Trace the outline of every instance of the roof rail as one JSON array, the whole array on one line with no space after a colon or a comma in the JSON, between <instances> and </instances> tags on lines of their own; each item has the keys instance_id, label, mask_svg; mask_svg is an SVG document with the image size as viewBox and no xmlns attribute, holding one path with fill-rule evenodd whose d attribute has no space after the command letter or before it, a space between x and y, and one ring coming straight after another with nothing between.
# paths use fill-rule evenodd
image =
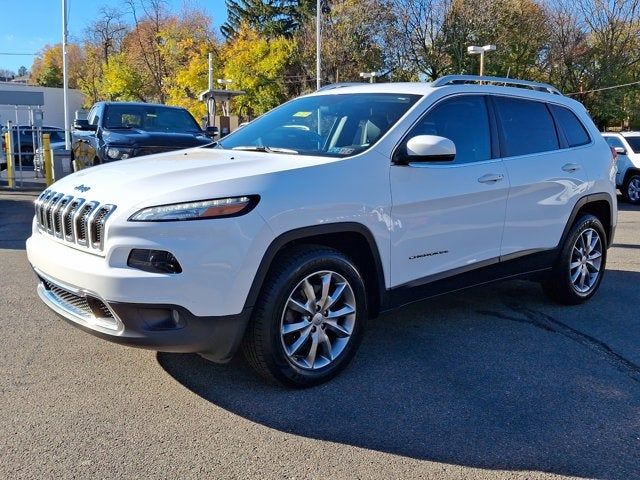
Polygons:
<instances>
[{"instance_id":1,"label":"roof rail","mask_svg":"<svg viewBox=\"0 0 640 480\"><path fill-rule=\"evenodd\" d=\"M324 86L317 90L318 91L332 90L333 89L352 86L366 85L369 83L359 82L342 82L338 83L331 84Z\"/></svg>"},{"instance_id":2,"label":"roof rail","mask_svg":"<svg viewBox=\"0 0 640 480\"><path fill-rule=\"evenodd\" d=\"M545 83L523 80L508 78L486 76L464 75L448 75L437 79L432 84L433 87L439 87L447 85L464 84L476 83L485 84L494 84L494 85L526 87L534 90L559 95L563 95L559 90L551 85Z\"/></svg>"}]
</instances>

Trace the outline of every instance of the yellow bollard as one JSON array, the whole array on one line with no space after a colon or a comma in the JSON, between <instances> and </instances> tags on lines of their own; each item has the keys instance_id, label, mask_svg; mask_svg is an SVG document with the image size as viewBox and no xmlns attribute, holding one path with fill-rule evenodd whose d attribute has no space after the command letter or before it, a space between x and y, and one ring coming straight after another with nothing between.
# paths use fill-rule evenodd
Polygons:
<instances>
[{"instance_id":1,"label":"yellow bollard","mask_svg":"<svg viewBox=\"0 0 640 480\"><path fill-rule=\"evenodd\" d=\"M49 186L53 183L53 153L50 147L50 134L46 133L42 135L43 154L43 158L45 173L46 185Z\"/></svg>"},{"instance_id":2,"label":"yellow bollard","mask_svg":"<svg viewBox=\"0 0 640 480\"><path fill-rule=\"evenodd\" d=\"M8 188L14 188L14 175L12 143L12 136L10 132L5 133L6 157L7 164L7 168Z\"/></svg>"}]
</instances>

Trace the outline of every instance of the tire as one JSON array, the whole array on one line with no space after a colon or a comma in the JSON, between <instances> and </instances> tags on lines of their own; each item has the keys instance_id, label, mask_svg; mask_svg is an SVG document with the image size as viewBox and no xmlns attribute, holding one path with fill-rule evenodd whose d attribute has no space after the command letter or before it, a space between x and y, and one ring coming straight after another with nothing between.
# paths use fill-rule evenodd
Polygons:
<instances>
[{"instance_id":1,"label":"tire","mask_svg":"<svg viewBox=\"0 0 640 480\"><path fill-rule=\"evenodd\" d=\"M636 205L640 204L640 173L632 173L626 179L622 188L622 193L624 200L628 203Z\"/></svg>"},{"instance_id":2,"label":"tire","mask_svg":"<svg viewBox=\"0 0 640 480\"><path fill-rule=\"evenodd\" d=\"M300 246L276 257L254 308L252 319L243 340L242 351L248 363L264 378L292 387L303 388L320 384L334 377L348 365L361 342L367 318L367 305L364 281L353 262L340 251L321 246ZM319 302L326 307L316 312ZM328 288L323 291L323 286L328 279Z\"/></svg>"},{"instance_id":3,"label":"tire","mask_svg":"<svg viewBox=\"0 0 640 480\"><path fill-rule=\"evenodd\" d=\"M581 216L575 221L566 238L550 275L542 284L544 291L552 300L565 305L575 305L585 302L595 294L599 287L605 272L607 253L607 242L605 230L600 220L594 215L586 214Z\"/></svg>"}]
</instances>

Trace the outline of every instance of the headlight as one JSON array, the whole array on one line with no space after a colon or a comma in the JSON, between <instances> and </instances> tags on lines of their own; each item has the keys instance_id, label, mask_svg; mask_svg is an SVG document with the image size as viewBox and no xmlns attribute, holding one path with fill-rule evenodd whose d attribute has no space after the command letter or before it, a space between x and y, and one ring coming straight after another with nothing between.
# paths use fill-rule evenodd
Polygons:
<instances>
[{"instance_id":1,"label":"headlight","mask_svg":"<svg viewBox=\"0 0 640 480\"><path fill-rule=\"evenodd\" d=\"M133 148L113 147L108 147L106 150L106 154L108 158L115 160L122 159L126 159L131 157L133 153Z\"/></svg>"},{"instance_id":2,"label":"headlight","mask_svg":"<svg viewBox=\"0 0 640 480\"><path fill-rule=\"evenodd\" d=\"M252 210L258 202L259 196L244 196L189 202L148 207L137 212L130 217L128 221L172 221L195 220L213 218L223 218L237 216L245 214Z\"/></svg>"}]
</instances>

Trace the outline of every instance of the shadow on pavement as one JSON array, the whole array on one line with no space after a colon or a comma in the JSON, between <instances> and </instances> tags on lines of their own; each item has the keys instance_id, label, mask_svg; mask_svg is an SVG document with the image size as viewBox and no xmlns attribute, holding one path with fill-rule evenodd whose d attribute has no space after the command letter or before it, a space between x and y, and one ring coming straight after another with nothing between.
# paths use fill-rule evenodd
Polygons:
<instances>
[{"instance_id":1,"label":"shadow on pavement","mask_svg":"<svg viewBox=\"0 0 640 480\"><path fill-rule=\"evenodd\" d=\"M585 305L574 307L550 306L537 284L520 281L489 286L422 302L371 321L363 344L353 364L336 379L320 387L299 391L266 384L238 359L226 366L212 364L196 355L157 353L158 363L177 381L213 404L259 424L285 432L420 459L490 469L529 470L581 476L636 478L639 472L640 422L640 368L601 341L581 331L601 327L618 307L610 299L613 286L626 285L629 293L637 290L640 273L609 270L603 286L612 285ZM624 326L623 336L639 336L638 330ZM571 326L557 318L579 318Z\"/></svg>"},{"instance_id":2,"label":"shadow on pavement","mask_svg":"<svg viewBox=\"0 0 640 480\"><path fill-rule=\"evenodd\" d=\"M25 249L25 241L31 234L31 227L34 214L33 200L37 196L33 193L11 192L10 196L4 195L0 200L0 249Z\"/></svg>"}]
</instances>

